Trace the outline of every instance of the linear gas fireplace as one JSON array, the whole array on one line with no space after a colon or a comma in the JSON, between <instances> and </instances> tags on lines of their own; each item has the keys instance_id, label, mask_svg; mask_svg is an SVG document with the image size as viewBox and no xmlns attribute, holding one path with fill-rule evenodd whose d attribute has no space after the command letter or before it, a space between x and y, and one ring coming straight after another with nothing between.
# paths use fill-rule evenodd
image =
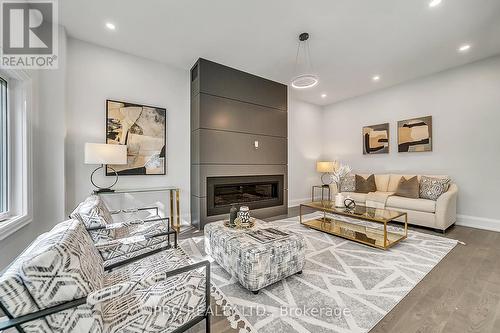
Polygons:
<instances>
[{"instance_id":1,"label":"linear gas fireplace","mask_svg":"<svg viewBox=\"0 0 500 333\"><path fill-rule=\"evenodd\" d=\"M284 179L283 175L260 175L258 176L237 176L207 177L207 216L210 216L228 213L232 204L249 206L250 210L283 205Z\"/></svg>"}]
</instances>

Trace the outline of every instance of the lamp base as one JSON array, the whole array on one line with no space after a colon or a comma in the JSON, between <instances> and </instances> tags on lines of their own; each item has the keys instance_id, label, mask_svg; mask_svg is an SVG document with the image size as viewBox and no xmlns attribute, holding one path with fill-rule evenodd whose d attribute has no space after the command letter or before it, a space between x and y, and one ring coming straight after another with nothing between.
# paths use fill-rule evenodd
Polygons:
<instances>
[{"instance_id":1,"label":"lamp base","mask_svg":"<svg viewBox=\"0 0 500 333\"><path fill-rule=\"evenodd\" d=\"M95 169L92 173L90 177L91 182L96 188L93 192L94 194L105 193L115 192L111 187L112 187L117 183L118 179L118 173L112 167L108 166L114 173L115 175L115 180L113 184L109 187L108 188L104 188L97 185L95 183L93 179L95 172L99 170L100 169L104 168L104 165L101 165L101 166Z\"/></svg>"},{"instance_id":2,"label":"lamp base","mask_svg":"<svg viewBox=\"0 0 500 333\"><path fill-rule=\"evenodd\" d=\"M333 183L333 180L330 174L331 173L323 173L323 176L322 174L321 179L323 186L328 186Z\"/></svg>"},{"instance_id":3,"label":"lamp base","mask_svg":"<svg viewBox=\"0 0 500 333\"><path fill-rule=\"evenodd\" d=\"M115 192L115 190L108 188L101 188L97 190L94 190L93 193L95 194L106 193L110 193Z\"/></svg>"}]
</instances>

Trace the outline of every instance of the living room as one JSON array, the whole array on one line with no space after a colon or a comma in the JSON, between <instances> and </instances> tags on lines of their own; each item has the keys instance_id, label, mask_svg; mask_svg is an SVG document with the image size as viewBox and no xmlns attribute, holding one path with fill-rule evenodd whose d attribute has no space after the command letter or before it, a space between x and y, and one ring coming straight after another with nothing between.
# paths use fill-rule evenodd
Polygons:
<instances>
[{"instance_id":1,"label":"living room","mask_svg":"<svg viewBox=\"0 0 500 333\"><path fill-rule=\"evenodd\" d=\"M500 3L491 0L471 1L426 0L365 2L360 0L244 2L228 1L6 1L1 2L3 19L0 106L0 331L39 332L357 332L496 332L500 330L500 266L495 263L500 251L500 220L495 208L500 195L498 133L500 93Z\"/></svg>"}]
</instances>

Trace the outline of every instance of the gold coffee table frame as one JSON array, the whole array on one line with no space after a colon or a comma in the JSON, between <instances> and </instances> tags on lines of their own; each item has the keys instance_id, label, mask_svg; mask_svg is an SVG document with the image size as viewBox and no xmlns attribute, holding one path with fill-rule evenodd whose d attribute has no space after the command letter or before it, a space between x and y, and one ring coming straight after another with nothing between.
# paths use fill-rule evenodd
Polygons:
<instances>
[{"instance_id":1,"label":"gold coffee table frame","mask_svg":"<svg viewBox=\"0 0 500 333\"><path fill-rule=\"evenodd\" d=\"M355 209L339 208L335 207L335 203L331 201L316 201L299 205L300 223L307 227L377 248L385 250L407 238L408 230L408 223L407 213L384 209L366 207L357 205ZM356 224L327 217L327 213L335 214L349 217L361 220L383 224L383 229ZM404 233L400 233L392 231L388 231L388 224L392 222L396 219L404 216ZM311 209L323 212L323 217L307 221L303 221L303 208Z\"/></svg>"}]
</instances>

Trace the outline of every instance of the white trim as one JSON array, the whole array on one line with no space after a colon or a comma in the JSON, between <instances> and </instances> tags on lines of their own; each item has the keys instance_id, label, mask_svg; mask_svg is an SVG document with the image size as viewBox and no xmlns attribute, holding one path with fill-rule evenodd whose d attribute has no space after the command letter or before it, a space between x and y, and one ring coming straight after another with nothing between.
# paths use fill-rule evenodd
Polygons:
<instances>
[{"instance_id":1,"label":"white trim","mask_svg":"<svg viewBox=\"0 0 500 333\"><path fill-rule=\"evenodd\" d=\"M9 210L11 218L0 222L0 241L31 222L33 214L33 169L32 146L32 116L35 112L36 103L34 101L34 81L29 71L20 70L10 70L2 69L2 74L9 78L9 123L10 129L9 140L9 174L8 178L9 186ZM11 172L16 169L16 173Z\"/></svg>"},{"instance_id":2,"label":"white trim","mask_svg":"<svg viewBox=\"0 0 500 333\"><path fill-rule=\"evenodd\" d=\"M301 204L306 203L311 201L311 198L309 197L307 198L297 199L289 200L288 203L288 208L299 206Z\"/></svg>"},{"instance_id":3,"label":"white trim","mask_svg":"<svg viewBox=\"0 0 500 333\"><path fill-rule=\"evenodd\" d=\"M456 225L469 227L473 228L493 231L500 232L500 220L496 219L487 218L465 215L457 215L457 220Z\"/></svg>"},{"instance_id":4,"label":"white trim","mask_svg":"<svg viewBox=\"0 0 500 333\"><path fill-rule=\"evenodd\" d=\"M32 222L32 220L31 216L25 215L23 216L17 216L1 222L0 233L0 240L2 240L6 238L20 229L25 226Z\"/></svg>"},{"instance_id":5,"label":"white trim","mask_svg":"<svg viewBox=\"0 0 500 333\"><path fill-rule=\"evenodd\" d=\"M1 129L2 131L5 129L5 134L0 134L0 138L2 141L5 137L6 143L0 143L2 145L6 144L6 146L1 148L3 151L5 148L6 155L5 157L1 156L0 164L5 163L5 174L0 175L1 177L5 176L6 178L3 184L0 184L3 188L0 188L1 191L6 191L4 201L6 205L5 209L0 213L0 222L7 220L10 216L10 206L11 198L10 191L11 185L10 181L11 167L10 163L11 157L11 148L9 147L11 139L10 134L10 128L9 124L10 120L9 107L10 100L9 93L10 85L9 78L0 72L0 76L2 77L2 81L6 81L6 96L7 98L4 123L5 128Z\"/></svg>"}]
</instances>

